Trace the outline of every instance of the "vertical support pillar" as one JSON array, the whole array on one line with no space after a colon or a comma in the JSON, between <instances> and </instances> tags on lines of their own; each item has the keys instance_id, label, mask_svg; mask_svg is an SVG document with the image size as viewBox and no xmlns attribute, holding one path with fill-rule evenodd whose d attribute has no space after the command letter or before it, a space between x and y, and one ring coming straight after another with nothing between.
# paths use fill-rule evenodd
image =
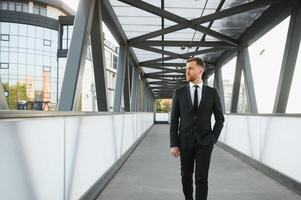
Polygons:
<instances>
[{"instance_id":1,"label":"vertical support pillar","mask_svg":"<svg viewBox=\"0 0 301 200\"><path fill-rule=\"evenodd\" d=\"M224 90L223 85L222 72L221 68L216 68L215 71L214 79L214 83L215 87L219 93L220 98L222 106L223 111L225 114L225 105Z\"/></svg>"},{"instance_id":2,"label":"vertical support pillar","mask_svg":"<svg viewBox=\"0 0 301 200\"><path fill-rule=\"evenodd\" d=\"M232 92L231 105L230 112L232 113L236 113L237 111L238 102L239 94L241 79L242 70L240 57L238 55L237 58L235 73L234 79Z\"/></svg>"},{"instance_id":3,"label":"vertical support pillar","mask_svg":"<svg viewBox=\"0 0 301 200\"><path fill-rule=\"evenodd\" d=\"M125 71L126 66L126 51L127 51L125 46L120 46L118 59L117 68L117 76L115 89L114 108L113 107L114 112L120 112L121 108L121 100L123 88Z\"/></svg>"},{"instance_id":4,"label":"vertical support pillar","mask_svg":"<svg viewBox=\"0 0 301 200\"><path fill-rule=\"evenodd\" d=\"M74 110L76 105L75 101L80 93L78 88L80 88L83 74L83 70L86 58L87 47L88 41L88 37L90 33L94 10L95 4L95 0L80 0L77 13L75 17L73 33L71 40L70 48L68 52L65 73L62 86L61 94L58 106L58 111L70 111Z\"/></svg>"},{"instance_id":5,"label":"vertical support pillar","mask_svg":"<svg viewBox=\"0 0 301 200\"><path fill-rule=\"evenodd\" d=\"M286 42L281 68L280 75L278 82L277 90L273 109L273 113L285 113L288 101L292 81L296 63L297 58L300 44L301 32L301 2L297 0L297 6L293 10L290 20Z\"/></svg>"},{"instance_id":6,"label":"vertical support pillar","mask_svg":"<svg viewBox=\"0 0 301 200\"><path fill-rule=\"evenodd\" d=\"M129 74L130 76L129 65L129 52L127 49L126 54L126 58L125 69L123 89L124 105L124 110L125 112L129 112L130 110L130 79Z\"/></svg>"},{"instance_id":7,"label":"vertical support pillar","mask_svg":"<svg viewBox=\"0 0 301 200\"><path fill-rule=\"evenodd\" d=\"M247 97L249 105L250 111L253 113L258 113L257 106L256 98L255 93L254 87L253 78L251 70L251 66L250 61L248 49L247 47L244 47L240 48L238 53L238 57L240 57L241 62L244 75L244 79L246 88Z\"/></svg>"},{"instance_id":8,"label":"vertical support pillar","mask_svg":"<svg viewBox=\"0 0 301 200\"><path fill-rule=\"evenodd\" d=\"M108 111L108 98L107 100L108 94L107 86L106 69L104 52L104 39L102 25L102 11L101 6L102 6L100 1L97 1L96 4L92 23L91 34L91 41L92 53L94 70L94 74L96 89L98 111Z\"/></svg>"},{"instance_id":9,"label":"vertical support pillar","mask_svg":"<svg viewBox=\"0 0 301 200\"><path fill-rule=\"evenodd\" d=\"M132 71L132 75L131 80L132 80L131 83L132 81L131 88L131 112L136 112L137 107L136 109L137 101L136 103L137 93L137 71L134 67L133 65Z\"/></svg>"}]
</instances>

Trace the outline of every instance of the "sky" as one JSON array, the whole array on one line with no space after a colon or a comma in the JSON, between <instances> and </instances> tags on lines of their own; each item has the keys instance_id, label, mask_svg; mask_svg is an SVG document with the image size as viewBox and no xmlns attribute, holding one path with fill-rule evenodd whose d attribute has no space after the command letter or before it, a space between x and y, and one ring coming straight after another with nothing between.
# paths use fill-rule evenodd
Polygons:
<instances>
[{"instance_id":1,"label":"sky","mask_svg":"<svg viewBox=\"0 0 301 200\"><path fill-rule=\"evenodd\" d=\"M78 2L78 0L61 0L64 2L71 8L75 11L77 10Z\"/></svg>"}]
</instances>

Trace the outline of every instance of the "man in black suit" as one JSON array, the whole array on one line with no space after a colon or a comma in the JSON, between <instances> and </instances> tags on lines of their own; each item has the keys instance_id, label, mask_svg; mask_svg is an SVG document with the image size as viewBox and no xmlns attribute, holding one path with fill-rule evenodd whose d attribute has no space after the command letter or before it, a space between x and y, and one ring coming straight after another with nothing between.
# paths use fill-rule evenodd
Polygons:
<instances>
[{"instance_id":1,"label":"man in black suit","mask_svg":"<svg viewBox=\"0 0 301 200\"><path fill-rule=\"evenodd\" d=\"M186 63L186 78L189 83L182 87L175 90L173 95L171 115L170 134L170 153L175 157L180 156L181 170L181 178L184 196L186 200L193 200L193 183L192 178L194 170L194 162L195 164L195 184L196 188L195 195L195 200L206 200L208 191L208 174L212 149L218 138L223 127L224 118L219 96L217 90L203 84L202 75L205 69L205 64L203 60L199 58L189 58ZM211 119L212 113L214 114L215 122L213 129L211 127Z\"/></svg>"}]
</instances>

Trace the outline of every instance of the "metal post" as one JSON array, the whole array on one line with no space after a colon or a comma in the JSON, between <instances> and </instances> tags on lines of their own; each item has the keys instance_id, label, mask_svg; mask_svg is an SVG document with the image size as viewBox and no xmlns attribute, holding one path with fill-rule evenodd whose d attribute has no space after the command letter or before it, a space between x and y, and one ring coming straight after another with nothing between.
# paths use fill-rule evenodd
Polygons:
<instances>
[{"instance_id":1,"label":"metal post","mask_svg":"<svg viewBox=\"0 0 301 200\"><path fill-rule=\"evenodd\" d=\"M223 85L222 72L221 68L217 68L216 70L215 68L215 73L214 77L215 87L218 91L220 98L222 106L223 111L225 114L225 107L224 90Z\"/></svg>"},{"instance_id":2,"label":"metal post","mask_svg":"<svg viewBox=\"0 0 301 200\"><path fill-rule=\"evenodd\" d=\"M83 70L86 59L87 46L88 42L88 38L91 28L95 4L95 0L80 0L77 13L75 17L73 33L71 40L70 48L68 53L65 72L58 108L59 111L71 111L75 109L76 101L75 103L77 97L80 93L78 88L80 88L83 74Z\"/></svg>"},{"instance_id":3,"label":"metal post","mask_svg":"<svg viewBox=\"0 0 301 200\"><path fill-rule=\"evenodd\" d=\"M253 78L251 70L251 66L250 61L248 49L247 47L243 47L239 49L238 57L240 57L243 71L244 75L244 80L246 88L247 97L249 105L250 111L253 113L258 113L256 99L254 87Z\"/></svg>"},{"instance_id":4,"label":"metal post","mask_svg":"<svg viewBox=\"0 0 301 200\"><path fill-rule=\"evenodd\" d=\"M298 0L298 5L294 8L291 16L287 36L285 48L281 68L280 75L278 83L276 96L274 105L273 110L274 113L285 113L288 101L290 91L297 58L298 54L301 36L301 4Z\"/></svg>"},{"instance_id":5,"label":"metal post","mask_svg":"<svg viewBox=\"0 0 301 200\"><path fill-rule=\"evenodd\" d=\"M123 88L124 80L126 58L126 51L127 51L125 46L120 46L118 60L117 67L118 65L117 72L117 76L115 90L114 106L113 110L115 111L113 112L120 112L121 106L121 100Z\"/></svg>"},{"instance_id":6,"label":"metal post","mask_svg":"<svg viewBox=\"0 0 301 200\"><path fill-rule=\"evenodd\" d=\"M125 112L129 112L130 110L130 82L129 71L130 73L129 68L129 51L126 51L126 58L125 69L123 89L124 105L124 110Z\"/></svg>"},{"instance_id":7,"label":"metal post","mask_svg":"<svg viewBox=\"0 0 301 200\"><path fill-rule=\"evenodd\" d=\"M107 100L108 94L107 86L106 69L104 51L104 39L102 25L102 12L101 3L97 0L94 12L93 20L91 30L91 41L92 53L94 70L94 74L96 90L97 101L98 111L108 111L108 98Z\"/></svg>"},{"instance_id":8,"label":"metal post","mask_svg":"<svg viewBox=\"0 0 301 200\"><path fill-rule=\"evenodd\" d=\"M130 82L132 82L131 87L131 112L135 112L136 110L137 101L136 103L137 91L137 72L135 68L133 66L132 71L132 78L131 76L132 81Z\"/></svg>"},{"instance_id":9,"label":"metal post","mask_svg":"<svg viewBox=\"0 0 301 200\"><path fill-rule=\"evenodd\" d=\"M242 70L240 56L237 56L237 60L236 64L235 75L233 85L232 94L231 103L231 107L230 111L231 113L235 113L237 112L237 108L239 96L239 92L240 88L241 78Z\"/></svg>"}]
</instances>

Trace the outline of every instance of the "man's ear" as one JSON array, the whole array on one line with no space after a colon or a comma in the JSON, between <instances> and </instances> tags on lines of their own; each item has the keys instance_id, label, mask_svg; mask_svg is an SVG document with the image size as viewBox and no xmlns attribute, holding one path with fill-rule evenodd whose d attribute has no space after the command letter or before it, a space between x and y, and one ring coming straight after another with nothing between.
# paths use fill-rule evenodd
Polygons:
<instances>
[{"instance_id":1,"label":"man's ear","mask_svg":"<svg viewBox=\"0 0 301 200\"><path fill-rule=\"evenodd\" d=\"M204 70L201 66L200 70L200 74L203 74L204 72Z\"/></svg>"}]
</instances>

